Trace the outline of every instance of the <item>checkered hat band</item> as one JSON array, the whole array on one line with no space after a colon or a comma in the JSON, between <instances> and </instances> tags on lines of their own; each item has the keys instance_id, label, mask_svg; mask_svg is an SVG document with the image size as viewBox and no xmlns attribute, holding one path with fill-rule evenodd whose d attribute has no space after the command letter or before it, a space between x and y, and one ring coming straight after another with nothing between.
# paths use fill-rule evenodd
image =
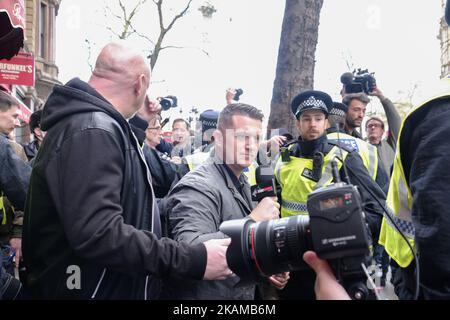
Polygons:
<instances>
[{"instance_id":1,"label":"checkered hat band","mask_svg":"<svg viewBox=\"0 0 450 320\"><path fill-rule=\"evenodd\" d=\"M343 110L335 108L333 108L330 110L330 114L333 115L339 116L342 117L346 116L346 114Z\"/></svg>"},{"instance_id":2,"label":"checkered hat band","mask_svg":"<svg viewBox=\"0 0 450 320\"><path fill-rule=\"evenodd\" d=\"M205 120L203 120L201 121L203 126L212 127L216 127L217 125L217 121Z\"/></svg>"}]
</instances>

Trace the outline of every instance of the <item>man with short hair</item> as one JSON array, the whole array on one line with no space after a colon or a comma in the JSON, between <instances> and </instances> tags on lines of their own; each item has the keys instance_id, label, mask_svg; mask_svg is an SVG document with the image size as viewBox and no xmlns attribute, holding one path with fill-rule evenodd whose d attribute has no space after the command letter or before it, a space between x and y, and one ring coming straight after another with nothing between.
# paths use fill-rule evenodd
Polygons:
<instances>
[{"instance_id":1,"label":"man with short hair","mask_svg":"<svg viewBox=\"0 0 450 320\"><path fill-rule=\"evenodd\" d=\"M0 134L4 136L8 136L14 129L20 125L19 121L20 111L19 102L12 97L8 94L0 90Z\"/></svg>"},{"instance_id":2,"label":"man with short hair","mask_svg":"<svg viewBox=\"0 0 450 320\"><path fill-rule=\"evenodd\" d=\"M370 101L369 97L364 93L353 93L351 94L346 94L343 99L343 102L348 108L346 116L345 131L349 134L357 138L362 139L361 135L356 129L361 127L362 122L365 115L367 105Z\"/></svg>"},{"instance_id":3,"label":"man with short hair","mask_svg":"<svg viewBox=\"0 0 450 320\"><path fill-rule=\"evenodd\" d=\"M190 133L190 127L189 123L185 120L181 118L178 118L173 121L172 128L172 143L167 143L164 139L160 138L160 144L156 145L156 150L169 155L175 163L180 164L183 156L189 155L193 152L191 144Z\"/></svg>"},{"instance_id":4,"label":"man with short hair","mask_svg":"<svg viewBox=\"0 0 450 320\"><path fill-rule=\"evenodd\" d=\"M347 107L345 104L337 102L333 102L333 106L329 111L328 121L329 127L327 130L327 137L329 141L340 142L348 145L356 150L362 158L363 163L372 179L380 186L385 193L387 193L389 184L389 178L382 164L379 160L377 148L363 140L347 134L344 129L347 111Z\"/></svg>"},{"instance_id":5,"label":"man with short hair","mask_svg":"<svg viewBox=\"0 0 450 320\"><path fill-rule=\"evenodd\" d=\"M379 159L387 173L390 173L393 163L395 156L395 146L393 149L387 140L383 139L383 136L385 132L385 126L383 120L377 117L372 117L366 122L365 129L366 129L367 141L378 149Z\"/></svg>"},{"instance_id":6,"label":"man with short hair","mask_svg":"<svg viewBox=\"0 0 450 320\"><path fill-rule=\"evenodd\" d=\"M231 274L224 259L229 240L214 241L193 245L178 243L166 238L161 238L161 227L150 176L141 148L127 121L134 116L143 105L150 82L150 68L142 55L119 44L110 43L101 50L91 77L87 84L76 77L63 86L55 86L43 109L41 127L48 132L35 160L25 212L23 253L26 270L25 275L26 284L32 297L42 299L158 299L160 291L160 279L166 277L205 279L225 278Z\"/></svg>"},{"instance_id":7,"label":"man with short hair","mask_svg":"<svg viewBox=\"0 0 450 320\"><path fill-rule=\"evenodd\" d=\"M158 144L159 144L161 139L162 139L161 128L161 117L157 114L154 118L149 121L148 126L145 131L146 139L145 137L145 142L150 148L155 149Z\"/></svg>"},{"instance_id":8,"label":"man with short hair","mask_svg":"<svg viewBox=\"0 0 450 320\"><path fill-rule=\"evenodd\" d=\"M225 221L246 218L250 218L256 221L275 219L279 217L279 205L275 198L264 198L255 208L252 201L249 182L242 171L251 165L256 158L262 133L262 122L263 116L260 110L245 104L231 104L224 108L219 115L218 128L214 133L215 149L215 154L199 167L185 175L169 194L167 201L172 237L178 241L192 243L200 243L210 239L218 239L227 237L219 229L220 224ZM237 276L222 281L185 281L167 284L167 297L174 299L229 299L244 300L254 299L255 285L236 286L240 280ZM270 278L271 282L279 288L283 288L288 279L288 274L280 274Z\"/></svg>"}]
</instances>

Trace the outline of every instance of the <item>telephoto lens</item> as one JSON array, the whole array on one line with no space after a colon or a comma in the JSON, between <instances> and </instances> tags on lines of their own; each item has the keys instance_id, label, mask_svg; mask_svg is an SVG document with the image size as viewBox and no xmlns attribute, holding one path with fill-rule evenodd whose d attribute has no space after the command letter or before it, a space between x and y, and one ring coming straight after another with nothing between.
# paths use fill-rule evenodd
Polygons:
<instances>
[{"instance_id":1,"label":"telephoto lens","mask_svg":"<svg viewBox=\"0 0 450 320\"><path fill-rule=\"evenodd\" d=\"M304 215L272 220L259 222L255 222L250 219L243 219L226 221L221 224L220 230L231 238L231 243L227 253L227 259L229 267L235 274L239 276L242 282L258 282L271 275L291 270L298 270L307 268L306 264L303 260L303 254L307 251L312 249L312 244L311 235L309 227L309 217Z\"/></svg>"}]
</instances>

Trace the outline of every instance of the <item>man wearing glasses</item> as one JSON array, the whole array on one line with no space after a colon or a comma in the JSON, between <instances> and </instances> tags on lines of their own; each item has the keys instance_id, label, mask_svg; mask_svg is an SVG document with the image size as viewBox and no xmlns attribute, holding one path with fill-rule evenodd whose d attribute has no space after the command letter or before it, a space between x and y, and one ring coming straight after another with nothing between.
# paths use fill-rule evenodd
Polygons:
<instances>
[{"instance_id":1,"label":"man wearing glasses","mask_svg":"<svg viewBox=\"0 0 450 320\"><path fill-rule=\"evenodd\" d=\"M378 149L379 160L387 173L389 174L395 155L395 144L393 145L390 144L388 139L383 139L385 131L385 124L380 118L376 117L371 117L366 123L365 130L366 128L367 141Z\"/></svg>"}]
</instances>

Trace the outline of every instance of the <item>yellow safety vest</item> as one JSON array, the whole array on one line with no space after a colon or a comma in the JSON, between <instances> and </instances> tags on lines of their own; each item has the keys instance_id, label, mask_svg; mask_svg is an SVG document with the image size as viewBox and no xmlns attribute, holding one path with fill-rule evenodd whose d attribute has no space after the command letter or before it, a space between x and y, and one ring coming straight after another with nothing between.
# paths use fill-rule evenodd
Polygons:
<instances>
[{"instance_id":1,"label":"yellow safety vest","mask_svg":"<svg viewBox=\"0 0 450 320\"><path fill-rule=\"evenodd\" d=\"M206 161L210 156L210 152L198 152L184 157L186 162L188 166L190 171L194 171L195 169L201 165L206 162Z\"/></svg>"},{"instance_id":2,"label":"yellow safety vest","mask_svg":"<svg viewBox=\"0 0 450 320\"><path fill-rule=\"evenodd\" d=\"M348 154L346 150L342 150L343 159L339 159L341 154L339 148L335 146L324 157L324 162L322 168L322 175L319 181L317 182L303 176L302 173L306 170L313 170L313 160L291 156L289 162L283 162L281 156L278 160L275 167L275 176L282 189L281 198L282 196L281 217L287 217L297 215L308 215L306 203L309 194L317 189L331 184L333 179L332 173L331 160L337 158L338 168L340 169ZM290 150L293 146L292 144L289 148Z\"/></svg>"},{"instance_id":3,"label":"yellow safety vest","mask_svg":"<svg viewBox=\"0 0 450 320\"><path fill-rule=\"evenodd\" d=\"M375 181L377 176L378 164L378 151L376 147L365 141L344 133L333 132L328 134L327 135L328 140L332 140L338 142L338 140L342 143L351 147L357 151L361 157L364 165L372 179Z\"/></svg>"},{"instance_id":4,"label":"yellow safety vest","mask_svg":"<svg viewBox=\"0 0 450 320\"><path fill-rule=\"evenodd\" d=\"M6 212L4 206L4 201L3 192L0 191L0 214L2 218L1 223L1 225L5 225L6 223Z\"/></svg>"},{"instance_id":5,"label":"yellow safety vest","mask_svg":"<svg viewBox=\"0 0 450 320\"><path fill-rule=\"evenodd\" d=\"M414 250L416 249L414 241L415 233L411 212L412 204L412 194L406 179L402 162L402 151L400 148L403 129L407 121L412 114L419 109L426 106L431 102L445 97L450 99L450 94L446 93L435 97L420 105L408 114L404 120L401 127L397 144L394 162L393 172L391 177L387 199L387 205L390 210L389 214L411 244ZM393 225L390 219L383 217L379 242L385 249L391 258L395 260L400 267L405 268L412 262L414 256L404 239Z\"/></svg>"},{"instance_id":6,"label":"yellow safety vest","mask_svg":"<svg viewBox=\"0 0 450 320\"><path fill-rule=\"evenodd\" d=\"M250 186L254 186L257 184L256 181L256 170L258 167L259 166L257 162L256 161L252 161L254 162L245 170L243 172L246 176L250 185Z\"/></svg>"}]
</instances>

